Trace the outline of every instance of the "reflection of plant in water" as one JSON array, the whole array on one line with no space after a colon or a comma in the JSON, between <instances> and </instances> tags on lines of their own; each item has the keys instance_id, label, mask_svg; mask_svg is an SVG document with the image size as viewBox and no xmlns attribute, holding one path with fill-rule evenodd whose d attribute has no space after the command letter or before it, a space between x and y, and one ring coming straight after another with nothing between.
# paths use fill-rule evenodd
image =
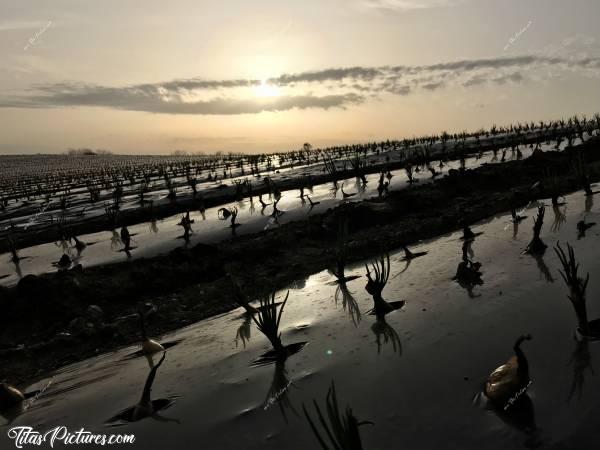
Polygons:
<instances>
[{"instance_id":1,"label":"reflection of plant in water","mask_svg":"<svg viewBox=\"0 0 600 450\"><path fill-rule=\"evenodd\" d=\"M112 232L111 241L111 248L112 250L116 250L122 243L120 236L117 230L113 228Z\"/></svg>"},{"instance_id":2,"label":"reflection of plant in water","mask_svg":"<svg viewBox=\"0 0 600 450\"><path fill-rule=\"evenodd\" d=\"M155 234L158 233L158 229L157 222L156 218L153 217L150 222L149 225L149 230L153 233Z\"/></svg>"},{"instance_id":3,"label":"reflection of plant in water","mask_svg":"<svg viewBox=\"0 0 600 450\"><path fill-rule=\"evenodd\" d=\"M284 214L284 212L278 209L277 205L279 201L280 200L276 200L273 205L273 210L271 214L271 215L275 220L278 223L277 221L280 216Z\"/></svg>"},{"instance_id":4,"label":"reflection of plant in water","mask_svg":"<svg viewBox=\"0 0 600 450\"><path fill-rule=\"evenodd\" d=\"M561 262L563 269L559 272L570 290L570 294L568 297L574 307L579 324L579 329L584 336L589 336L591 331L587 316L586 295L586 291L590 276L589 272L584 280L578 274L579 264L576 260L573 248L567 242L567 247L568 257L558 242L555 251Z\"/></svg>"},{"instance_id":5,"label":"reflection of plant in water","mask_svg":"<svg viewBox=\"0 0 600 450\"><path fill-rule=\"evenodd\" d=\"M183 226L184 232L184 233L182 237L187 243L189 241L190 235L192 232L192 228L191 226L194 222L194 220L190 218L190 214L188 210L185 215L181 217L181 219L177 226Z\"/></svg>"},{"instance_id":6,"label":"reflection of plant in water","mask_svg":"<svg viewBox=\"0 0 600 450\"><path fill-rule=\"evenodd\" d=\"M262 194L259 194L259 201L261 205L263 211L267 206L268 206L272 203L266 203L262 198Z\"/></svg>"},{"instance_id":7,"label":"reflection of plant in water","mask_svg":"<svg viewBox=\"0 0 600 450\"><path fill-rule=\"evenodd\" d=\"M519 222L513 222L513 239L516 240L517 238L519 227Z\"/></svg>"},{"instance_id":8,"label":"reflection of plant in water","mask_svg":"<svg viewBox=\"0 0 600 450\"><path fill-rule=\"evenodd\" d=\"M347 310L350 315L355 326L361 321L361 314L360 309L356 300L353 295L349 290L345 281L340 281L338 284L334 295L336 304L341 300L344 311Z\"/></svg>"},{"instance_id":9,"label":"reflection of plant in water","mask_svg":"<svg viewBox=\"0 0 600 450\"><path fill-rule=\"evenodd\" d=\"M111 227L114 227L117 222L118 214L118 209L115 208L115 206L105 203L104 207L105 213L106 218L108 223Z\"/></svg>"},{"instance_id":10,"label":"reflection of plant in water","mask_svg":"<svg viewBox=\"0 0 600 450\"><path fill-rule=\"evenodd\" d=\"M244 308L245 312L243 316L243 320L236 332L235 342L237 348L239 340L241 340L245 348L251 337L251 330L252 316L260 311L258 309L251 305L247 297L237 283L232 279L232 293L235 300L240 306Z\"/></svg>"},{"instance_id":11,"label":"reflection of plant in water","mask_svg":"<svg viewBox=\"0 0 600 450\"><path fill-rule=\"evenodd\" d=\"M544 260L543 255L542 255L536 254L538 255L532 255L536 261L537 265L538 268L540 272L544 277L546 281L552 283L555 281L549 269Z\"/></svg>"},{"instance_id":12,"label":"reflection of plant in water","mask_svg":"<svg viewBox=\"0 0 600 450\"><path fill-rule=\"evenodd\" d=\"M65 253L69 250L69 243L67 238L65 237L61 237L59 241L54 244L58 247Z\"/></svg>"},{"instance_id":13,"label":"reflection of plant in water","mask_svg":"<svg viewBox=\"0 0 600 450\"><path fill-rule=\"evenodd\" d=\"M554 219L554 221L551 227L551 230L555 233L559 231L562 226L566 223L566 206L562 211L558 205L553 205Z\"/></svg>"},{"instance_id":14,"label":"reflection of plant in water","mask_svg":"<svg viewBox=\"0 0 600 450\"><path fill-rule=\"evenodd\" d=\"M377 190L379 199L383 198L384 194L388 195L389 193L389 181L384 181L384 177L385 175L383 171L382 171L379 178Z\"/></svg>"},{"instance_id":15,"label":"reflection of plant in water","mask_svg":"<svg viewBox=\"0 0 600 450\"><path fill-rule=\"evenodd\" d=\"M594 202L594 197L592 196L587 196L585 200L585 212L588 213L590 212L593 206Z\"/></svg>"},{"instance_id":16,"label":"reflection of plant in water","mask_svg":"<svg viewBox=\"0 0 600 450\"><path fill-rule=\"evenodd\" d=\"M337 285L334 297L336 304L341 301L344 311L348 310L349 313L355 326L357 326L361 319L361 313L358 305L353 295L349 290L346 282L358 277L345 277L346 250L346 239L348 232L348 223L346 215L342 215L339 220L338 227L336 251L336 264L335 268L330 269L337 280Z\"/></svg>"},{"instance_id":17,"label":"reflection of plant in water","mask_svg":"<svg viewBox=\"0 0 600 450\"><path fill-rule=\"evenodd\" d=\"M382 353L381 352L382 341L381 340L383 337L383 344L392 343L394 353L398 352L402 356L402 347L400 337L393 327L386 322L385 317L377 317L376 322L372 325L371 329L376 337L376 342L378 350L378 354Z\"/></svg>"},{"instance_id":18,"label":"reflection of plant in water","mask_svg":"<svg viewBox=\"0 0 600 450\"><path fill-rule=\"evenodd\" d=\"M275 301L275 295L274 291L270 297L261 298L259 311L254 315L252 317L258 328L270 341L278 357L285 357L286 355L285 349L281 342L281 336L279 332L279 328L282 315L284 308L289 296L289 291L288 291L279 311L277 314L277 304Z\"/></svg>"},{"instance_id":19,"label":"reflection of plant in water","mask_svg":"<svg viewBox=\"0 0 600 450\"><path fill-rule=\"evenodd\" d=\"M163 399L151 400L151 391L158 370L164 361L167 353L165 351L158 363L151 368L145 383L142 395L139 402L134 406L126 409L108 420L107 423L111 423L120 421L131 422L135 422L150 417L156 420L166 422L174 422L179 423L179 420L166 418L159 415L158 411L167 408L172 405L173 400L169 399Z\"/></svg>"},{"instance_id":20,"label":"reflection of plant in water","mask_svg":"<svg viewBox=\"0 0 600 450\"><path fill-rule=\"evenodd\" d=\"M462 260L458 265L456 273L453 279L459 283L461 287L465 288L468 291L469 297L474 298L473 290L475 286L483 284L481 268L481 263L472 261L469 257L469 254L473 255L470 241L465 240L462 246Z\"/></svg>"},{"instance_id":21,"label":"reflection of plant in water","mask_svg":"<svg viewBox=\"0 0 600 450\"><path fill-rule=\"evenodd\" d=\"M581 398L585 381L585 373L588 368L593 376L594 374L589 347L589 341L586 339L579 340L575 339L576 347L572 354L570 361L573 371L573 378L568 398L570 401L575 393Z\"/></svg>"},{"instance_id":22,"label":"reflection of plant in water","mask_svg":"<svg viewBox=\"0 0 600 450\"><path fill-rule=\"evenodd\" d=\"M358 180L356 180L355 185L356 190L359 194L360 195L364 194L366 191L366 184L362 183Z\"/></svg>"},{"instance_id":23,"label":"reflection of plant in water","mask_svg":"<svg viewBox=\"0 0 600 450\"><path fill-rule=\"evenodd\" d=\"M407 174L408 183L411 184L415 182L416 181L414 178L414 169L412 165L408 164L407 164L405 168L406 176Z\"/></svg>"},{"instance_id":24,"label":"reflection of plant in water","mask_svg":"<svg viewBox=\"0 0 600 450\"><path fill-rule=\"evenodd\" d=\"M537 426L535 416L535 412L533 403L530 397L524 392L518 399L508 410L494 408L494 411L499 418L508 425L523 433L527 436L524 444L525 448L532 449L536 449L541 447L543 442L540 436L540 430Z\"/></svg>"},{"instance_id":25,"label":"reflection of plant in water","mask_svg":"<svg viewBox=\"0 0 600 450\"><path fill-rule=\"evenodd\" d=\"M344 413L340 412L336 395L334 382L333 381L326 397L327 421L315 399L313 402L320 423L325 432L330 444L322 437L315 423L317 421L312 419L305 406L303 404L303 410L313 432L323 450L362 450L362 444L359 431L359 427L366 424L372 424L371 422L359 421L354 415L352 410L348 405Z\"/></svg>"},{"instance_id":26,"label":"reflection of plant in water","mask_svg":"<svg viewBox=\"0 0 600 450\"><path fill-rule=\"evenodd\" d=\"M578 239L585 237L586 233L587 230L592 227L596 225L596 223L594 222L586 222L584 217L584 219L578 222L577 225L578 235Z\"/></svg>"},{"instance_id":27,"label":"reflection of plant in water","mask_svg":"<svg viewBox=\"0 0 600 450\"><path fill-rule=\"evenodd\" d=\"M551 196L551 202L553 207L557 206L561 206L565 204L564 200L563 202L559 201L561 197L559 192L560 190L559 184L558 177L555 172L546 169L546 177L542 184L546 187L546 192Z\"/></svg>"},{"instance_id":28,"label":"reflection of plant in water","mask_svg":"<svg viewBox=\"0 0 600 450\"><path fill-rule=\"evenodd\" d=\"M154 408L151 401L151 389L156 376L157 371L164 361L167 353L165 351L158 363L152 367L146 381L140 401L134 408L132 415L132 421L136 421L154 414Z\"/></svg>"},{"instance_id":29,"label":"reflection of plant in water","mask_svg":"<svg viewBox=\"0 0 600 450\"><path fill-rule=\"evenodd\" d=\"M245 349L246 343L250 341L251 336L251 332L252 314L245 314L242 324L238 328L236 333L235 342L237 348L239 340L241 340Z\"/></svg>"},{"instance_id":30,"label":"reflection of plant in water","mask_svg":"<svg viewBox=\"0 0 600 450\"><path fill-rule=\"evenodd\" d=\"M16 264L20 261L20 257L18 251L18 246L16 238L13 235L11 231L8 235L7 240L11 254L11 261Z\"/></svg>"},{"instance_id":31,"label":"reflection of plant in water","mask_svg":"<svg viewBox=\"0 0 600 450\"><path fill-rule=\"evenodd\" d=\"M266 410L276 402L286 423L288 423L286 412L289 408L296 416L300 416L292 404L288 394L292 381L288 379L285 367L285 361L277 361L275 365L275 369L272 382L269 391L265 400L264 410Z\"/></svg>"},{"instance_id":32,"label":"reflection of plant in water","mask_svg":"<svg viewBox=\"0 0 600 450\"><path fill-rule=\"evenodd\" d=\"M124 251L127 252L132 249L131 248L131 235L129 231L125 225L121 228L120 234L120 238L122 242L124 245Z\"/></svg>"}]
</instances>

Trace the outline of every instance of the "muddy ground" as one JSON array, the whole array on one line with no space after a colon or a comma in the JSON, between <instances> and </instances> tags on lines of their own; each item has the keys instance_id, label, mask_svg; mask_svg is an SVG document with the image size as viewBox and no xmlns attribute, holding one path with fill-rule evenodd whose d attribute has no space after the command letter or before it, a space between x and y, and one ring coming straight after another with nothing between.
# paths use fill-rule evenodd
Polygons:
<instances>
[{"instance_id":1,"label":"muddy ground","mask_svg":"<svg viewBox=\"0 0 600 450\"><path fill-rule=\"evenodd\" d=\"M375 198L359 203L345 204L302 222L291 223L272 230L233 239L213 246L199 245L190 249L177 249L166 255L123 263L40 276L27 275L13 288L0 290L0 378L17 385L32 380L63 365L139 341L140 332L136 311L151 308L154 312L147 319L148 334L155 336L237 307L232 294L232 279L253 299L272 290L284 288L310 274L335 266L339 217L345 217L349 229L346 254L348 262L361 260L395 248L461 228L463 223L472 223L514 207L522 207L532 200L568 193L583 188L573 168L575 148L562 152L537 152L529 159L485 166L464 172L454 171L433 183L417 184L391 194L383 200ZM595 141L583 145L589 177L592 182L600 180L600 143Z\"/></svg>"}]
</instances>

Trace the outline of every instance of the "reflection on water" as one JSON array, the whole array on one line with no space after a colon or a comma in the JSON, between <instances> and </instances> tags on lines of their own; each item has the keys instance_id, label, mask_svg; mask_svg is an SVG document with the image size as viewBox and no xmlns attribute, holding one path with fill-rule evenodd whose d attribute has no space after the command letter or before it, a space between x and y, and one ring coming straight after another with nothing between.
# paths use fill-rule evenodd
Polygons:
<instances>
[{"instance_id":1,"label":"reflection on water","mask_svg":"<svg viewBox=\"0 0 600 450\"><path fill-rule=\"evenodd\" d=\"M544 260L544 256L539 254L533 254L532 256L535 260L540 273L544 278L547 282L552 283L555 281L549 269Z\"/></svg>"},{"instance_id":2,"label":"reflection on water","mask_svg":"<svg viewBox=\"0 0 600 450\"><path fill-rule=\"evenodd\" d=\"M276 402L285 422L288 423L287 411L290 410L294 415L299 416L298 412L292 403L289 394L289 389L292 385L292 381L289 380L285 366L287 360L278 360L274 366L273 378L262 409L266 410Z\"/></svg>"},{"instance_id":3,"label":"reflection on water","mask_svg":"<svg viewBox=\"0 0 600 450\"><path fill-rule=\"evenodd\" d=\"M111 244L111 249L114 251L118 249L122 244L121 238L119 234L116 229L112 229Z\"/></svg>"},{"instance_id":4,"label":"reflection on water","mask_svg":"<svg viewBox=\"0 0 600 450\"><path fill-rule=\"evenodd\" d=\"M250 341L251 335L252 315L246 312L243 316L242 322L238 328L236 332L235 342L237 348L239 340L241 340L244 348L246 348L246 343Z\"/></svg>"},{"instance_id":5,"label":"reflection on water","mask_svg":"<svg viewBox=\"0 0 600 450\"><path fill-rule=\"evenodd\" d=\"M457 267L455 276L451 279L458 282L461 287L467 291L469 298L481 297L481 294L476 295L473 291L475 287L483 285L482 273L480 270L482 266L481 262L476 262L471 259L474 257L474 252L472 248L472 240L464 240L462 247L462 259Z\"/></svg>"},{"instance_id":6,"label":"reflection on water","mask_svg":"<svg viewBox=\"0 0 600 450\"><path fill-rule=\"evenodd\" d=\"M585 213L589 213L592 209L594 204L594 196L592 195L585 197Z\"/></svg>"},{"instance_id":7,"label":"reflection on water","mask_svg":"<svg viewBox=\"0 0 600 450\"><path fill-rule=\"evenodd\" d=\"M376 338L377 349L377 353L381 355L381 346L391 343L394 353L398 353L401 357L402 353L402 346L399 334L396 331L392 326L388 324L384 316L381 317L377 316L375 321L371 327L371 329Z\"/></svg>"},{"instance_id":8,"label":"reflection on water","mask_svg":"<svg viewBox=\"0 0 600 450\"><path fill-rule=\"evenodd\" d=\"M571 365L573 372L571 386L568 397L569 402L576 393L579 400L581 400L583 394L585 382L585 375L588 369L593 377L594 371L592 365L592 358L589 346L589 341L586 339L574 339L575 345L569 364Z\"/></svg>"},{"instance_id":9,"label":"reflection on water","mask_svg":"<svg viewBox=\"0 0 600 450\"><path fill-rule=\"evenodd\" d=\"M566 217L566 206L562 209L557 205L553 205L554 220L551 229L556 234L566 222L567 218Z\"/></svg>"},{"instance_id":10,"label":"reflection on water","mask_svg":"<svg viewBox=\"0 0 600 450\"><path fill-rule=\"evenodd\" d=\"M236 235L251 233L292 221L303 220L312 212L319 213L346 201L359 201L366 197L377 195L377 181L379 174L366 175L367 184L358 183L356 193L344 191L348 194L357 194L346 197L337 194L339 186L332 191L330 183L312 186L309 190L310 196L305 194L303 198L298 198L295 191L273 192L268 194L271 201L265 202L262 195L258 197L261 208L259 214L253 206L254 195L230 204L207 209L203 205L203 199L201 195L196 199L197 209L190 212L190 221L202 220L202 223L189 232L181 234L180 229L181 213L160 220L154 217L148 222L126 227L130 233L129 239L138 234L135 241L131 240L128 249L119 232L120 225L116 212L97 210L86 211L86 217L70 218L75 221L85 220L89 217L97 217L105 213L111 232L99 232L77 237L83 242L98 242L96 246L80 255L77 261L85 267L120 262L125 260L152 256L172 250L179 246L178 236L186 241L188 247L198 244L218 242L230 238L232 233ZM57 270L51 263L57 261L56 246L52 244L41 244L24 250L31 256L35 256L34 260L26 261L19 270L21 274L38 274ZM236 225L242 222L244 227L223 227L223 223L218 219L218 210L222 208L237 208ZM388 176L387 189L404 189L408 184L404 170L396 170ZM470 169L488 161L484 159L468 158L465 163ZM11 285L16 283L20 277L12 275L1 280L2 284ZM61 223L62 231L61 235L68 236L67 230L69 223ZM459 161L450 161L445 169L458 167ZM134 204L128 205L127 210L139 206L136 193ZM273 197L278 197L277 204L265 211L266 207L272 205ZM354 178L339 181L346 184L356 182ZM423 182L429 182L429 178L424 175L420 175ZM310 204L310 208L306 208L303 204L306 198ZM152 212L153 204L149 200L147 208ZM15 235L24 232L15 226ZM0 259L11 258L0 254ZM184 238L189 236L189 242Z\"/></svg>"},{"instance_id":11,"label":"reflection on water","mask_svg":"<svg viewBox=\"0 0 600 450\"><path fill-rule=\"evenodd\" d=\"M150 417L155 420L163 422L171 422L180 423L179 419L167 418L160 415L159 411L166 409L174 403L174 398L163 398L152 400L151 395L152 387L154 383L158 370L165 360L166 352L164 352L158 363L151 368L146 379L141 397L137 404L120 412L106 421L107 424L117 425L129 422L136 422Z\"/></svg>"},{"instance_id":12,"label":"reflection on water","mask_svg":"<svg viewBox=\"0 0 600 450\"><path fill-rule=\"evenodd\" d=\"M143 359L127 357L140 348L130 347L78 363L53 375L53 383L32 407L14 419L13 426L28 425L49 429L58 424L101 431L108 416L135 432L141 448L188 448L190 442L201 442L209 449L245 448L249 449L318 448L319 442L305 419L294 414L304 404L323 440L332 445L311 401L324 395L332 378L361 417L376 420L377 428L359 428L366 448L392 448L400 439L406 448L447 448L450 441L457 448L482 448L493 450L554 445L577 435L590 440L594 432L600 396L592 381L593 360L598 358L600 347L590 340L573 343L574 322L570 320L569 288L561 283L548 284L535 258L520 254L531 235L511 239L510 213L475 225L486 233L462 250L470 268L485 267L485 284L477 285L478 302L470 301L461 285L450 280L458 260L458 242L462 230L415 246L414 252L427 248L428 256L411 260L408 269L404 250L376 259L366 272L363 265L343 266L343 286L324 270L290 288L289 301L281 308L287 291L276 293L274 301L264 303L284 352L276 352L270 339L257 331L254 318L261 305L255 304L203 321L156 340L162 343L186 339L172 349L156 375L157 398L171 400L175 393L181 397L170 411L183 422L178 427L157 427L153 419L130 423L143 386L152 372ZM525 349L533 384L506 411L501 407L487 412L467 402L493 367L510 355L509 341L527 329L537 338ZM584 240L576 241L573 226L554 231L542 228L540 239L573 244L581 267L593 274L600 269L594 245L599 237L590 231ZM343 303L342 287L350 292L359 312L376 306L373 293L387 299L410 299L401 311L351 321L338 303ZM568 223L576 223L583 208L584 196L569 196ZM542 261L554 278L562 263L556 253L546 252ZM248 367L248 361L260 354L269 367ZM592 278L588 288L589 298L596 298L599 291ZM24 391L41 389L48 380L42 380ZM338 404L341 419L345 417L346 400ZM320 406L325 422L330 425L328 410ZM597 317L597 305L589 303L589 313ZM162 405L150 396L151 408L160 409ZM163 358L157 353L153 367ZM234 335L245 344L236 346Z\"/></svg>"},{"instance_id":13,"label":"reflection on water","mask_svg":"<svg viewBox=\"0 0 600 450\"><path fill-rule=\"evenodd\" d=\"M346 276L345 272L346 268L346 242L348 230L348 222L346 217L342 216L338 225L338 229L336 255L336 266L329 271L337 278L332 284L336 285L336 290L334 296L335 304L341 303L344 311L348 312L354 325L357 326L361 319L361 313L360 308L353 294L349 289L347 283L360 277L358 276Z\"/></svg>"},{"instance_id":14,"label":"reflection on water","mask_svg":"<svg viewBox=\"0 0 600 450\"><path fill-rule=\"evenodd\" d=\"M496 414L503 422L526 435L526 439L523 443L524 447L530 449L536 449L541 448L543 444L538 427L536 423L534 405L530 397L525 393L513 404L509 410L495 410Z\"/></svg>"},{"instance_id":15,"label":"reflection on water","mask_svg":"<svg viewBox=\"0 0 600 450\"><path fill-rule=\"evenodd\" d=\"M346 281L342 280L338 281L334 297L336 304L341 303L344 311L347 311L351 318L351 319L355 326L358 326L361 320L361 313L360 308L354 296L350 291L348 287Z\"/></svg>"},{"instance_id":16,"label":"reflection on water","mask_svg":"<svg viewBox=\"0 0 600 450\"><path fill-rule=\"evenodd\" d=\"M583 239L586 235L586 231L590 228L596 225L596 223L594 222L586 222L585 219L580 221L577 224L578 235L578 239Z\"/></svg>"}]
</instances>

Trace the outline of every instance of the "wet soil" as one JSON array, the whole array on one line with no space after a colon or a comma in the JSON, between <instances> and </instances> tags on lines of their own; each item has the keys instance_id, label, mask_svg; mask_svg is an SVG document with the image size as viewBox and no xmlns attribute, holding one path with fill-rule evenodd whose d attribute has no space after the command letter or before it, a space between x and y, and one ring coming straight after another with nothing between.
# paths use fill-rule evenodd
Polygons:
<instances>
[{"instance_id":1,"label":"wet soil","mask_svg":"<svg viewBox=\"0 0 600 450\"><path fill-rule=\"evenodd\" d=\"M537 153L525 160L484 166L473 170L455 171L433 183L418 185L389 194L387 198L345 204L302 222L290 223L268 231L244 236L210 246L201 244L189 249L177 249L166 255L101 267L81 268L41 276L27 275L16 287L0 290L0 377L15 384L35 379L61 366L141 340L136 312L142 309L152 311L147 320L148 334L155 335L237 308L232 290L232 279L252 299L277 289L282 289L299 279L317 271L335 267L338 223L342 217L348 224L346 259L349 263L462 228L465 223L472 223L502 211L525 206L529 201L572 192L583 187L572 169L575 158L572 151ZM590 141L580 148L585 154L589 178L592 182L600 180L600 155L598 141Z\"/></svg>"}]
</instances>

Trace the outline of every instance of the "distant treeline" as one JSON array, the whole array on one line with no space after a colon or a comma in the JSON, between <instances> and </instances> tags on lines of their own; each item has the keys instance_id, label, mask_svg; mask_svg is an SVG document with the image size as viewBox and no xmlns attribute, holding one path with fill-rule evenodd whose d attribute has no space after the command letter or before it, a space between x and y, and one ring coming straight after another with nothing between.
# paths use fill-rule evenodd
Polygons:
<instances>
[{"instance_id":1,"label":"distant treeline","mask_svg":"<svg viewBox=\"0 0 600 450\"><path fill-rule=\"evenodd\" d=\"M221 156L226 155L231 157L238 156L244 156L245 154L241 152L234 152L230 151L225 153L226 152L220 151L213 152L197 151L175 150L170 153L171 156Z\"/></svg>"},{"instance_id":2,"label":"distant treeline","mask_svg":"<svg viewBox=\"0 0 600 450\"><path fill-rule=\"evenodd\" d=\"M84 148L81 148L77 149L68 149L66 153L71 156L79 156L100 155L111 155L112 153L111 151L102 149L94 149Z\"/></svg>"}]
</instances>

